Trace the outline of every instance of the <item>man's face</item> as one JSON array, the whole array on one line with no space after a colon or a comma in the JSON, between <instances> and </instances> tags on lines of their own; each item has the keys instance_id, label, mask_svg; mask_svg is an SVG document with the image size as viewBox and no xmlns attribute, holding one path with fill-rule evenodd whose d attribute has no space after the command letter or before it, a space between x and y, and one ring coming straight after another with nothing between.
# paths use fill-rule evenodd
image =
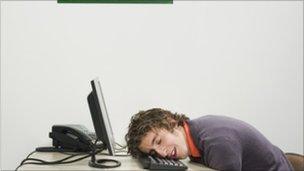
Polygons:
<instances>
[{"instance_id":1,"label":"man's face","mask_svg":"<svg viewBox=\"0 0 304 171\"><path fill-rule=\"evenodd\" d=\"M174 128L173 132L171 132L163 128L161 129L154 129L148 132L143 138L139 146L139 148L142 152L151 154L154 150L159 156L164 157L176 159L186 158L188 155L188 147L186 141L185 133L183 127L179 126L179 127Z\"/></svg>"}]
</instances>

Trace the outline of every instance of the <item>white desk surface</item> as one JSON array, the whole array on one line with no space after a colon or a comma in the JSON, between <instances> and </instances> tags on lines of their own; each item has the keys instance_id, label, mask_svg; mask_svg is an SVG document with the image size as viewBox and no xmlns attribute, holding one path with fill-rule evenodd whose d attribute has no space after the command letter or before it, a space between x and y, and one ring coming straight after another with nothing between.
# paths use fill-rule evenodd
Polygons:
<instances>
[{"instance_id":1,"label":"white desk surface","mask_svg":"<svg viewBox=\"0 0 304 171\"><path fill-rule=\"evenodd\" d=\"M90 157L87 158L80 161L68 164L48 165L39 165L27 164L22 166L17 170L72 170L145 170L138 161L137 159L134 159L130 156L116 156L100 155L96 155L96 159L100 159L104 158L113 159L119 160L121 162L121 166L116 168L105 169L93 168L88 166L88 163L90 159ZM60 153L50 152L44 153L40 152L36 152L29 157L34 158L36 158L48 161L53 161L61 159L65 157L67 157L67 155ZM188 166L188 171L192 170L214 171L211 169L206 167L206 166L196 163L190 162L189 158L182 160L181 161ZM76 156L75 159L77 158Z\"/></svg>"}]
</instances>

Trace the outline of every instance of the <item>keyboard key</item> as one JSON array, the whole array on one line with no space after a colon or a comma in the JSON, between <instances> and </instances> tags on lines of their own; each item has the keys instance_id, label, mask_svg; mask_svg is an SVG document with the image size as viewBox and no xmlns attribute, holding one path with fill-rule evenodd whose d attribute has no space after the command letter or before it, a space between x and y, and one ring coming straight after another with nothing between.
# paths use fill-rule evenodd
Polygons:
<instances>
[{"instance_id":1,"label":"keyboard key","mask_svg":"<svg viewBox=\"0 0 304 171\"><path fill-rule=\"evenodd\" d=\"M166 159L167 163L172 166L173 166L173 163L170 161L172 160Z\"/></svg>"},{"instance_id":2,"label":"keyboard key","mask_svg":"<svg viewBox=\"0 0 304 171\"><path fill-rule=\"evenodd\" d=\"M148 156L152 163L157 163L157 162L152 156Z\"/></svg>"},{"instance_id":3,"label":"keyboard key","mask_svg":"<svg viewBox=\"0 0 304 171\"><path fill-rule=\"evenodd\" d=\"M158 163L162 164L162 162L160 158L156 157L155 158L157 162Z\"/></svg>"}]
</instances>

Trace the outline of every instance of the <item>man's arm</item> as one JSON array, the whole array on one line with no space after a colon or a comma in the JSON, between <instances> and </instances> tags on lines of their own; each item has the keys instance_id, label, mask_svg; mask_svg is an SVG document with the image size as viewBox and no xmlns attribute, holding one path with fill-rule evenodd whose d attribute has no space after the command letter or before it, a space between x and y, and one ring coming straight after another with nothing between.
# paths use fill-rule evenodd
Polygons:
<instances>
[{"instance_id":1,"label":"man's arm","mask_svg":"<svg viewBox=\"0 0 304 171\"><path fill-rule=\"evenodd\" d=\"M205 154L204 152L205 156L203 156L206 162L206 165L212 168L223 171L241 171L242 169L242 153L240 144L235 140L230 139L232 138L226 137L218 137L205 144L205 150L204 148Z\"/></svg>"}]
</instances>

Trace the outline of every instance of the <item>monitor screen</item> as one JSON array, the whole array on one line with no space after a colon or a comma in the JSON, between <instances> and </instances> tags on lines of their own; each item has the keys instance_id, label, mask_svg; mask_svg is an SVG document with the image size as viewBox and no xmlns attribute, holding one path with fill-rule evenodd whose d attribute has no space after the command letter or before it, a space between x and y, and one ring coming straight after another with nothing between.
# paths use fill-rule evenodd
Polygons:
<instances>
[{"instance_id":1,"label":"monitor screen","mask_svg":"<svg viewBox=\"0 0 304 171\"><path fill-rule=\"evenodd\" d=\"M114 156L115 154L114 147L115 143L112 129L108 115L100 83L98 79L95 79L91 81L92 90L90 93L87 98L94 127L97 138L102 141L105 146L108 150L110 155Z\"/></svg>"}]
</instances>

